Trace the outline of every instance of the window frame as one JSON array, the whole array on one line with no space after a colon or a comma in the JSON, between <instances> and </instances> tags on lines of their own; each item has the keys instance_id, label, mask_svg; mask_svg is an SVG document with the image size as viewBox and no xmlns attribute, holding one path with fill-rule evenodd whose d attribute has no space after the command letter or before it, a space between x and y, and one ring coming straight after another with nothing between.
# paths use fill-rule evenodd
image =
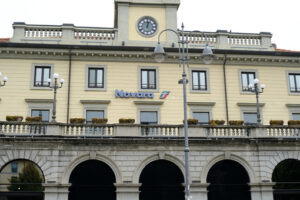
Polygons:
<instances>
[{"instance_id":1,"label":"window frame","mask_svg":"<svg viewBox=\"0 0 300 200\"><path fill-rule=\"evenodd\" d=\"M94 68L90 67L89 69L88 67L88 88L98 88L96 89L100 88L104 88L104 68ZM95 86L90 86L91 82L90 84L90 77L91 79L90 72L91 70L95 70L95 78L94 76L95 80ZM102 71L102 83L98 83L97 81L98 77L98 71ZM102 84L102 87L99 87L97 86L98 84Z\"/></svg>"},{"instance_id":2,"label":"window frame","mask_svg":"<svg viewBox=\"0 0 300 200\"><path fill-rule=\"evenodd\" d=\"M190 67L189 70L189 79L191 80L189 80L190 93L210 93L210 80L209 69L207 68L194 67ZM204 90L199 90L193 89L193 73L194 71L201 72L205 72L206 89Z\"/></svg>"},{"instance_id":3,"label":"window frame","mask_svg":"<svg viewBox=\"0 0 300 200\"><path fill-rule=\"evenodd\" d=\"M244 118L244 113L257 113L256 103L237 103L237 104L240 108L241 119L244 121L245 121ZM263 112L263 108L265 105L264 103L260 103L260 117L262 125L264 124Z\"/></svg>"},{"instance_id":4,"label":"window frame","mask_svg":"<svg viewBox=\"0 0 300 200\"><path fill-rule=\"evenodd\" d=\"M205 112L201 111L203 112L195 111L193 112L192 113L193 119L196 119L194 116L195 113L207 113L208 115L208 122L207 123L201 122L200 123L199 119L197 124L202 125L209 125L209 122L211 118L210 116L210 112Z\"/></svg>"},{"instance_id":5,"label":"window frame","mask_svg":"<svg viewBox=\"0 0 300 200\"><path fill-rule=\"evenodd\" d=\"M288 93L290 95L300 95L300 88L299 91L296 92L292 92L291 90L290 79L290 75L292 74L299 75L300 77L300 71L287 71L287 79Z\"/></svg>"},{"instance_id":6,"label":"window frame","mask_svg":"<svg viewBox=\"0 0 300 200\"><path fill-rule=\"evenodd\" d=\"M240 86L239 85L240 91L240 93L243 94L249 94L253 95L254 93L250 91L244 90L243 89L243 81L242 74L245 73L254 73L254 79L259 79L258 72L258 70L254 69L239 69L239 75L238 73L239 78L239 82ZM247 78L248 79L249 79L248 75Z\"/></svg>"},{"instance_id":7,"label":"window frame","mask_svg":"<svg viewBox=\"0 0 300 200\"><path fill-rule=\"evenodd\" d=\"M35 90L53 90L47 86L46 85L42 86L35 85L36 75L36 68L39 67L44 68L48 67L50 68L50 72L49 74L50 78L52 78L54 71L54 65L49 63L33 63L31 69L31 74L30 89Z\"/></svg>"},{"instance_id":8,"label":"window frame","mask_svg":"<svg viewBox=\"0 0 300 200\"><path fill-rule=\"evenodd\" d=\"M18 174L18 166L19 166L17 161L12 161L11 164L11 173L14 174ZM13 164L16 164L16 168L13 167ZM15 169L16 169L16 171L12 170Z\"/></svg>"},{"instance_id":9,"label":"window frame","mask_svg":"<svg viewBox=\"0 0 300 200\"><path fill-rule=\"evenodd\" d=\"M97 109L98 110L91 109L87 109L86 108L85 113L86 124L92 124L92 121L87 121L87 116L89 111L90 111L97 112L95 111L103 112L103 118L105 118L105 110L101 110ZM89 122L91 123L88 123Z\"/></svg>"},{"instance_id":10,"label":"window frame","mask_svg":"<svg viewBox=\"0 0 300 200\"><path fill-rule=\"evenodd\" d=\"M247 112L243 112L243 120L245 125L257 125L257 112L249 112L245 111ZM254 114L256 117L256 122L254 123L246 123L245 116L245 114Z\"/></svg>"},{"instance_id":11,"label":"window frame","mask_svg":"<svg viewBox=\"0 0 300 200\"><path fill-rule=\"evenodd\" d=\"M189 110L190 115L189 113L189 115L192 120L193 118L193 113L197 112L200 113L209 113L209 121L213 119L212 107L215 106L215 102L188 102ZM197 124L201 124L203 123L199 123Z\"/></svg>"},{"instance_id":12,"label":"window frame","mask_svg":"<svg viewBox=\"0 0 300 200\"><path fill-rule=\"evenodd\" d=\"M194 70L192 70L192 78L191 76L192 82L191 80L192 84L191 82L192 88L192 90L199 91L206 91L207 89L207 78L206 71ZM205 85L204 84L205 88L206 89L201 89L201 83L200 85L201 79L201 73L204 73ZM198 74L197 75L198 81L198 85L197 85L199 89L195 89L194 80L194 73Z\"/></svg>"},{"instance_id":13,"label":"window frame","mask_svg":"<svg viewBox=\"0 0 300 200\"><path fill-rule=\"evenodd\" d=\"M85 68L86 73L85 82L85 90L88 91L106 91L107 85L107 66L105 65L88 64L87 66L86 64L86 70ZM90 73L90 69L102 69L102 78L103 84L102 82L103 87L89 87Z\"/></svg>"},{"instance_id":14,"label":"window frame","mask_svg":"<svg viewBox=\"0 0 300 200\"><path fill-rule=\"evenodd\" d=\"M159 68L156 66L138 66L138 90L141 92L145 91L154 92L159 92ZM142 71L145 71L143 70L150 71L155 71L155 88L142 88Z\"/></svg>"},{"instance_id":15,"label":"window frame","mask_svg":"<svg viewBox=\"0 0 300 200\"><path fill-rule=\"evenodd\" d=\"M140 88L143 90L156 90L157 87L156 82L156 70L154 69L141 69L140 74L141 72L140 78L141 76ZM143 82L143 72L146 72L147 74L147 85L146 83L147 87L146 88L142 86L144 85ZM154 76L154 87L152 88L151 89L150 76L150 72L153 72Z\"/></svg>"},{"instance_id":16,"label":"window frame","mask_svg":"<svg viewBox=\"0 0 300 200\"><path fill-rule=\"evenodd\" d=\"M52 117L53 103L53 99L25 99L25 101L28 105L28 109L27 116L31 116L31 110L49 110L49 120L50 122Z\"/></svg>"},{"instance_id":17,"label":"window frame","mask_svg":"<svg viewBox=\"0 0 300 200\"><path fill-rule=\"evenodd\" d=\"M158 124L158 112L156 111L143 111L145 110L141 111L140 112L140 120L139 118L140 124L148 125L157 124ZM146 123L142 123L141 120L141 116L143 115L141 115L143 112L146 113L146 112L151 113L149 112L154 113L156 113L156 123L149 123L151 122Z\"/></svg>"},{"instance_id":18,"label":"window frame","mask_svg":"<svg viewBox=\"0 0 300 200\"><path fill-rule=\"evenodd\" d=\"M31 109L31 115L29 116L32 116L32 111L48 111L49 113L48 117L48 121L43 121L42 119L42 122L50 122L51 118L51 116L50 109L38 109L35 108Z\"/></svg>"},{"instance_id":19,"label":"window frame","mask_svg":"<svg viewBox=\"0 0 300 200\"><path fill-rule=\"evenodd\" d=\"M137 123L141 124L141 117L140 119L141 115L141 112L157 112L157 124L160 124L160 105L137 105Z\"/></svg>"}]
</instances>

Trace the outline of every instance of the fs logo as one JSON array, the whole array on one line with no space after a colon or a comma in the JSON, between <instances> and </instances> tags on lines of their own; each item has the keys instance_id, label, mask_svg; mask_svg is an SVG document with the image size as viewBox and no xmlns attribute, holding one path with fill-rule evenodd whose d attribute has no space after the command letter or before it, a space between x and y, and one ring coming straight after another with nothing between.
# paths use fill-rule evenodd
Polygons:
<instances>
[{"instance_id":1,"label":"fs logo","mask_svg":"<svg viewBox=\"0 0 300 200\"><path fill-rule=\"evenodd\" d=\"M166 99L170 92L171 91L163 91L160 96L160 99Z\"/></svg>"}]
</instances>

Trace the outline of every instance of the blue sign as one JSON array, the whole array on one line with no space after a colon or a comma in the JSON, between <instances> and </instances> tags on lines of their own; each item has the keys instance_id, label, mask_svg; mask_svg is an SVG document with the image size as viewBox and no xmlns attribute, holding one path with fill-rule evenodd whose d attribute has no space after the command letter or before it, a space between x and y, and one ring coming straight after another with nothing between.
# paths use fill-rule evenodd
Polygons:
<instances>
[{"instance_id":1,"label":"blue sign","mask_svg":"<svg viewBox=\"0 0 300 200\"><path fill-rule=\"evenodd\" d=\"M148 92L124 92L123 90L119 91L120 90L115 90L115 97L118 98L118 97L123 98L152 98L150 99L154 98L154 93Z\"/></svg>"}]
</instances>

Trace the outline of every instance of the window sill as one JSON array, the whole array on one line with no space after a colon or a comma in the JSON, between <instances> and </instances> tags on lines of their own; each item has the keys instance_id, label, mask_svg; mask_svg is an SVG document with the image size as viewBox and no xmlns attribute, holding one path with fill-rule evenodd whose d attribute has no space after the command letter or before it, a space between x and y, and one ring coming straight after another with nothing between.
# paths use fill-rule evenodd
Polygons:
<instances>
[{"instance_id":1,"label":"window sill","mask_svg":"<svg viewBox=\"0 0 300 200\"><path fill-rule=\"evenodd\" d=\"M208 90L190 90L190 93L201 93L210 94L210 91Z\"/></svg>"},{"instance_id":2,"label":"window sill","mask_svg":"<svg viewBox=\"0 0 300 200\"><path fill-rule=\"evenodd\" d=\"M97 91L106 92L107 91L106 88L85 88L85 91Z\"/></svg>"}]
</instances>

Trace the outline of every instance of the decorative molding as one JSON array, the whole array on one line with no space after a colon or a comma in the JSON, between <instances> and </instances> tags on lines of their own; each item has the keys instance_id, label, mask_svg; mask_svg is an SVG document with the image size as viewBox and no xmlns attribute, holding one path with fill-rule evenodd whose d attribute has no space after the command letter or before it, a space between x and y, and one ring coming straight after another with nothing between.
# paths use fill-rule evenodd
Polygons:
<instances>
[{"instance_id":1,"label":"decorative molding","mask_svg":"<svg viewBox=\"0 0 300 200\"><path fill-rule=\"evenodd\" d=\"M287 107L299 107L300 109L300 104L286 104Z\"/></svg>"},{"instance_id":2,"label":"decorative molding","mask_svg":"<svg viewBox=\"0 0 300 200\"><path fill-rule=\"evenodd\" d=\"M165 102L163 101L135 101L133 102L137 105L161 105Z\"/></svg>"},{"instance_id":3,"label":"decorative molding","mask_svg":"<svg viewBox=\"0 0 300 200\"><path fill-rule=\"evenodd\" d=\"M108 100L80 100L80 103L85 104L108 104L112 101Z\"/></svg>"},{"instance_id":4,"label":"decorative molding","mask_svg":"<svg viewBox=\"0 0 300 200\"><path fill-rule=\"evenodd\" d=\"M217 103L215 102L188 102L186 103L190 106L213 106Z\"/></svg>"},{"instance_id":5,"label":"decorative molding","mask_svg":"<svg viewBox=\"0 0 300 200\"><path fill-rule=\"evenodd\" d=\"M243 106L247 107L256 106L256 103L248 103L238 102L237 105L239 106ZM259 106L262 107L266 104L264 103L259 103Z\"/></svg>"},{"instance_id":6,"label":"decorative molding","mask_svg":"<svg viewBox=\"0 0 300 200\"><path fill-rule=\"evenodd\" d=\"M25 102L30 103L53 103L53 99L25 99Z\"/></svg>"}]
</instances>

